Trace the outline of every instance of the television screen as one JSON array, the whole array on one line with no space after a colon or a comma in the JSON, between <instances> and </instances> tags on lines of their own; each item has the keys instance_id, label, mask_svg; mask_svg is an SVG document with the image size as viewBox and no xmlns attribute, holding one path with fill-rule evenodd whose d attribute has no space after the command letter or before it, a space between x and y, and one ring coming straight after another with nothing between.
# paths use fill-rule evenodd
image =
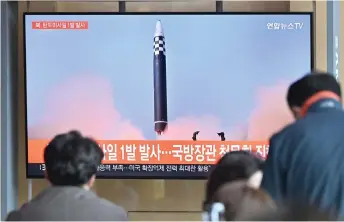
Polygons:
<instances>
[{"instance_id":1,"label":"television screen","mask_svg":"<svg viewBox=\"0 0 344 222\"><path fill-rule=\"evenodd\" d=\"M76 130L95 139L106 155L97 175L104 178L175 178L196 179L205 178L211 167L226 151L247 150L266 157L268 150L268 137L293 120L285 100L287 87L293 81L310 71L312 67L312 14L161 13L146 13L75 14L25 14L25 42L27 125L27 178L41 178L45 169L43 156L44 148L56 134Z\"/></svg>"}]
</instances>

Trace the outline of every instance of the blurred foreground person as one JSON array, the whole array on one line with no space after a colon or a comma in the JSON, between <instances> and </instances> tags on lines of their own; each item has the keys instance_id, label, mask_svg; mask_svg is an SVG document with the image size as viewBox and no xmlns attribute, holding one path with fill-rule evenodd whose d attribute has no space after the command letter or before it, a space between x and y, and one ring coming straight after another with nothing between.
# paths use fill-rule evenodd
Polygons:
<instances>
[{"instance_id":1,"label":"blurred foreground person","mask_svg":"<svg viewBox=\"0 0 344 222\"><path fill-rule=\"evenodd\" d=\"M210 174L206 185L206 189L205 200L203 204L203 208L206 208L207 203L208 204L219 187L226 183L238 180L248 180L251 185L255 187L259 187L261 182L262 176L261 168L264 162L261 158L251 153L244 151L236 151L234 152L229 152L224 155L213 168Z\"/></svg>"},{"instance_id":2,"label":"blurred foreground person","mask_svg":"<svg viewBox=\"0 0 344 222\"><path fill-rule=\"evenodd\" d=\"M277 201L297 201L304 202L313 206L319 206L321 210L330 210L333 215L344 216L344 114L341 102L341 90L340 86L334 77L327 73L311 73L293 83L289 88L287 95L287 101L290 108L296 119L295 122L287 126L279 132L271 137L270 142L269 154L265 162L261 187L266 191Z\"/></svg>"},{"instance_id":3,"label":"blurred foreground person","mask_svg":"<svg viewBox=\"0 0 344 222\"><path fill-rule=\"evenodd\" d=\"M258 213L254 216L246 217L247 221L335 221L339 218L337 218L325 211L320 211L317 207L305 205L297 203L293 203L281 206L276 209L272 210Z\"/></svg>"},{"instance_id":4,"label":"blurred foreground person","mask_svg":"<svg viewBox=\"0 0 344 222\"><path fill-rule=\"evenodd\" d=\"M84 137L76 131L72 131L68 133L57 135L44 150L44 158L46 169L45 173L47 179L52 186L43 191L29 202L16 211L10 213L7 220L16 221L127 221L127 214L122 208L104 199L99 198L95 193L90 190L95 181L95 175L104 155L96 142L90 138Z\"/></svg>"},{"instance_id":5,"label":"blurred foreground person","mask_svg":"<svg viewBox=\"0 0 344 222\"><path fill-rule=\"evenodd\" d=\"M272 199L264 192L258 188L250 187L245 180L244 180L227 183L220 187L214 195L212 199L212 204L210 204L208 210L209 214L205 217L210 221L234 221L234 220L238 221L245 220L258 215L259 214L264 214L268 212L271 212L276 209L276 206Z\"/></svg>"}]
</instances>

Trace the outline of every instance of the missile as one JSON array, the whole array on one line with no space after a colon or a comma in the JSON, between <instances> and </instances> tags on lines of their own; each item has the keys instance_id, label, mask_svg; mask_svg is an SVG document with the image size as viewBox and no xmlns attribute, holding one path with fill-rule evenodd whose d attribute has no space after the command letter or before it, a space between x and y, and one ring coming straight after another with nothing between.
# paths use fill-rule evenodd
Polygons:
<instances>
[{"instance_id":1,"label":"missile","mask_svg":"<svg viewBox=\"0 0 344 222\"><path fill-rule=\"evenodd\" d=\"M154 89L154 125L155 131L159 136L166 131L168 123L167 114L167 94L166 71L166 60L165 39L161 21L159 20L156 24L155 32L154 37L154 43L153 50L154 48L153 63L153 67Z\"/></svg>"}]
</instances>

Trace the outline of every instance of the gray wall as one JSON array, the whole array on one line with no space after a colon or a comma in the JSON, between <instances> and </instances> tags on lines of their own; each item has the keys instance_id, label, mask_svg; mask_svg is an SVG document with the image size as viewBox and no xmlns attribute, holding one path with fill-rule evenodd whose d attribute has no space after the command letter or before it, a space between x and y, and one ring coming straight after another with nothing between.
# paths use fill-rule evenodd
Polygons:
<instances>
[{"instance_id":1,"label":"gray wall","mask_svg":"<svg viewBox=\"0 0 344 222\"><path fill-rule=\"evenodd\" d=\"M17 166L17 152L18 148L17 144L16 127L17 126L16 119L17 114L15 97L17 99L15 85L18 74L17 53L18 52L17 47L18 30L17 26L18 10L18 6L17 2L6 2L2 1L1 4L1 220L4 220L8 212L16 208L18 199Z\"/></svg>"}]
</instances>

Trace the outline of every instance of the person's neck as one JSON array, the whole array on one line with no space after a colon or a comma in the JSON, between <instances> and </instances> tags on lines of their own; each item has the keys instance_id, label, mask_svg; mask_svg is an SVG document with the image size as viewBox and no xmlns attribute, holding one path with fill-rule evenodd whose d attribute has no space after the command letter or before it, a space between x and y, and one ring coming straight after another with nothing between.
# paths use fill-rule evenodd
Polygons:
<instances>
[{"instance_id":1,"label":"person's neck","mask_svg":"<svg viewBox=\"0 0 344 222\"><path fill-rule=\"evenodd\" d=\"M59 188L66 187L72 187L81 188L85 190L91 190L91 187L90 186L86 184L86 185L77 186L69 185L52 185L52 187L58 188L61 187Z\"/></svg>"},{"instance_id":2,"label":"person's neck","mask_svg":"<svg viewBox=\"0 0 344 222\"><path fill-rule=\"evenodd\" d=\"M91 190L90 186L88 185L82 185L81 187L86 190Z\"/></svg>"},{"instance_id":3,"label":"person's neck","mask_svg":"<svg viewBox=\"0 0 344 222\"><path fill-rule=\"evenodd\" d=\"M317 93L312 96L302 105L301 110L301 115L302 117L306 115L310 108L318 103L319 101L324 100L333 100L340 103L341 98L336 94L330 91L322 91Z\"/></svg>"}]
</instances>

